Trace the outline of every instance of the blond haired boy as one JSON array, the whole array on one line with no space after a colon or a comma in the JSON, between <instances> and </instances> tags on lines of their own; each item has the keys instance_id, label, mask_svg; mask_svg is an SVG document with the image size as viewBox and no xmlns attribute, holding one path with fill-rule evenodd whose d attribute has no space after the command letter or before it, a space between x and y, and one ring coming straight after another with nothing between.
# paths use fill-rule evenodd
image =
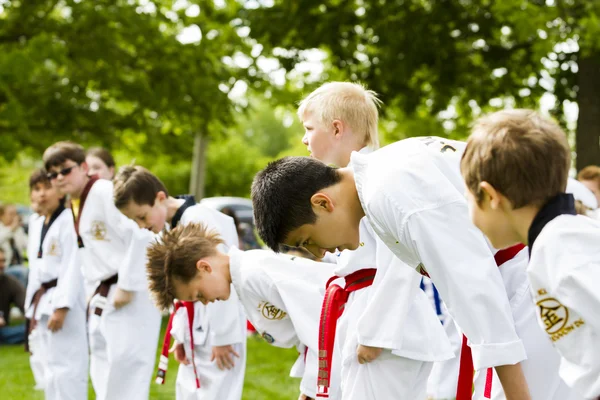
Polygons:
<instances>
[{"instance_id":1,"label":"blond haired boy","mask_svg":"<svg viewBox=\"0 0 600 400\"><path fill-rule=\"evenodd\" d=\"M461 162L461 170L467 186L472 220L488 237L494 246L501 248L517 243L526 243L530 249L530 258L527 270L540 324L562 357L559 372L563 380L586 399L600 397L600 358L597 351L600 347L600 319L597 311L600 307L597 284L600 280L600 222L587 217L576 214L573 195L565 193L570 162L570 150L565 134L557 124L531 110L502 110L479 119L473 129Z\"/></svg>"},{"instance_id":2,"label":"blond haired boy","mask_svg":"<svg viewBox=\"0 0 600 400\"><path fill-rule=\"evenodd\" d=\"M339 252L335 275L345 278L348 297L343 313L337 322L335 313L323 313L320 337L338 323L334 350L341 353L336 359L344 360L343 365L332 365L330 369L341 369L342 395L344 399L424 398L432 361L440 361L454 357L448 340L424 293L418 290L420 275L410 268L402 268L401 263L373 232L367 220L363 218L360 224L361 247L356 250ZM379 148L378 127L378 108L381 103L376 93L356 83L344 82L330 82L321 86L300 102L298 114L305 128L303 141L313 157L328 164L346 168L353 150L366 154ZM362 280L371 270L369 284L357 290L350 292L354 280ZM329 390L328 382L324 380L318 386L324 397ZM428 332L428 346L424 346L420 332ZM335 285L331 287L324 301L330 302ZM323 343L324 350L331 353L334 349Z\"/></svg>"}]
</instances>

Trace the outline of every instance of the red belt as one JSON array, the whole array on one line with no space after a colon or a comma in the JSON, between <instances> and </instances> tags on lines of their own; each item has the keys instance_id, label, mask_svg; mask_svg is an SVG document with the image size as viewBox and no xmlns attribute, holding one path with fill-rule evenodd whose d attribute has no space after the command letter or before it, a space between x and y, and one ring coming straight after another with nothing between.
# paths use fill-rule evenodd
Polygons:
<instances>
[{"instance_id":1,"label":"red belt","mask_svg":"<svg viewBox=\"0 0 600 400\"><path fill-rule=\"evenodd\" d=\"M332 359L337 321L343 312L345 304L348 300L350 293L372 285L377 270L372 268L357 271L345 277L345 287L343 288L336 284L329 285L335 280L340 277L334 276L328 280L320 318L319 337L319 359L318 390L317 397L329 397L329 391Z\"/></svg>"},{"instance_id":2,"label":"red belt","mask_svg":"<svg viewBox=\"0 0 600 400\"><path fill-rule=\"evenodd\" d=\"M171 332L173 319L179 308L185 307L187 312L190 337L190 343L192 358L191 362L193 366L196 383L196 388L200 389L200 383L197 372L194 356L193 322L194 320L194 302L188 302L176 301L175 304L174 309L170 316L164 338L162 351L159 362L159 366L156 379L156 383L160 384L164 384L168 367L168 356L171 339Z\"/></svg>"},{"instance_id":3,"label":"red belt","mask_svg":"<svg viewBox=\"0 0 600 400\"><path fill-rule=\"evenodd\" d=\"M456 400L471 400L473 391L473 374L474 368L471 349L468 345L466 336L463 335L457 390ZM525 246L524 244L518 244L511 247L498 251L494 256L497 266L499 267L506 262L514 258ZM493 372L493 368L488 368L487 371L484 393L484 398L491 398Z\"/></svg>"}]
</instances>

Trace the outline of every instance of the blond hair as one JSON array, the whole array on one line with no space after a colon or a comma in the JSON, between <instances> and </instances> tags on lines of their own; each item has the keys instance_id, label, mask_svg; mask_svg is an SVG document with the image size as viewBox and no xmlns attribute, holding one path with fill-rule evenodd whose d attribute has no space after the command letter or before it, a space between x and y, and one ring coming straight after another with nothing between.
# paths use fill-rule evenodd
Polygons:
<instances>
[{"instance_id":1,"label":"blond hair","mask_svg":"<svg viewBox=\"0 0 600 400\"><path fill-rule=\"evenodd\" d=\"M479 183L486 181L507 198L515 209L528 205L542 206L551 198L565 191L570 167L570 150L566 136L562 129L552 120L544 117L532 110L522 109L498 111L476 120L461 161L461 171L466 183L467 187L476 198L479 204L484 197Z\"/></svg>"},{"instance_id":2,"label":"blond hair","mask_svg":"<svg viewBox=\"0 0 600 400\"><path fill-rule=\"evenodd\" d=\"M324 84L310 94L299 103L298 115L302 121L307 113L314 115L321 123L328 124L336 120L344 121L355 134L364 134L365 145L375 149L379 147L378 126L378 108L382 103L376 92L366 89L362 84L347 82L330 82Z\"/></svg>"},{"instance_id":3,"label":"blond hair","mask_svg":"<svg viewBox=\"0 0 600 400\"><path fill-rule=\"evenodd\" d=\"M199 260L216 254L218 245L224 242L215 230L209 230L207 226L203 224L190 223L186 225L180 225L174 229L163 234L161 238L149 246L147 250L147 274L149 282L149 288L157 306L161 309L166 310L170 308L175 298L173 283L174 279L185 284L189 282L196 276L197 270L196 265Z\"/></svg>"}]
</instances>

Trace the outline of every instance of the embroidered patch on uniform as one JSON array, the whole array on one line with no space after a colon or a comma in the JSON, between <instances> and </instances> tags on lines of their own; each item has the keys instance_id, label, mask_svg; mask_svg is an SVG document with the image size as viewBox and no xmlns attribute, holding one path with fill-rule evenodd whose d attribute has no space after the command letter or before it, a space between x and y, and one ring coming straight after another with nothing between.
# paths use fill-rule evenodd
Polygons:
<instances>
[{"instance_id":1,"label":"embroidered patch on uniform","mask_svg":"<svg viewBox=\"0 0 600 400\"><path fill-rule=\"evenodd\" d=\"M58 241L57 241L54 237L49 245L47 253L48 256L59 256L60 252L60 249Z\"/></svg>"},{"instance_id":2,"label":"embroidered patch on uniform","mask_svg":"<svg viewBox=\"0 0 600 400\"><path fill-rule=\"evenodd\" d=\"M107 231L105 223L102 221L92 221L91 232L94 240L103 241L107 241L106 237Z\"/></svg>"},{"instance_id":3,"label":"embroidered patch on uniform","mask_svg":"<svg viewBox=\"0 0 600 400\"><path fill-rule=\"evenodd\" d=\"M266 332L263 332L262 336L265 341L270 344L274 343L275 339L271 335Z\"/></svg>"},{"instance_id":4,"label":"embroidered patch on uniform","mask_svg":"<svg viewBox=\"0 0 600 400\"><path fill-rule=\"evenodd\" d=\"M257 308L261 313L263 317L269 320L280 320L286 317L287 313L279 309L270 303L268 302L260 302Z\"/></svg>"},{"instance_id":5,"label":"embroidered patch on uniform","mask_svg":"<svg viewBox=\"0 0 600 400\"><path fill-rule=\"evenodd\" d=\"M546 297L536 303L539 308L539 315L547 334L550 335L552 341L554 342L566 336L585 323L581 318L569 324L569 310L556 299L551 297ZM537 292L546 294L546 289L542 289Z\"/></svg>"}]
</instances>

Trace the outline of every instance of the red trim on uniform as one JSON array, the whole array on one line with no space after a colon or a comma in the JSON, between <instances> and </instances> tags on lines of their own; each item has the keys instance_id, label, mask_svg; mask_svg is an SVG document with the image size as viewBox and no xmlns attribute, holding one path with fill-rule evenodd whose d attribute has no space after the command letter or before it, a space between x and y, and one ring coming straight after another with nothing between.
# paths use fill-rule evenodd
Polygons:
<instances>
[{"instance_id":1,"label":"red trim on uniform","mask_svg":"<svg viewBox=\"0 0 600 400\"><path fill-rule=\"evenodd\" d=\"M194 302L188 302L176 301L174 305L174 309L171 313L165 333L161 355L168 359L169 349L171 341L171 333L174 316L181 307L185 307L187 312L191 346L192 362L196 383L196 388L200 388L200 383L197 372L194 356L193 322L194 320ZM160 368L160 362L157 374L157 380L162 385L166 380L166 375L168 364L166 364L164 369Z\"/></svg>"},{"instance_id":2,"label":"red trim on uniform","mask_svg":"<svg viewBox=\"0 0 600 400\"><path fill-rule=\"evenodd\" d=\"M463 335L457 389L456 400L471 400L473 391L473 381L474 369L471 350L468 344L466 336ZM525 248L525 244L519 244L500 250L493 256L498 267L515 257L521 250ZM484 397L491 398L491 392L493 372L492 368L488 368L486 378Z\"/></svg>"},{"instance_id":3,"label":"red trim on uniform","mask_svg":"<svg viewBox=\"0 0 600 400\"><path fill-rule=\"evenodd\" d=\"M488 368L487 370L485 386L484 393L484 398L492 399L491 398L492 383L493 377L493 370L492 368Z\"/></svg>"},{"instance_id":4,"label":"red trim on uniform","mask_svg":"<svg viewBox=\"0 0 600 400\"><path fill-rule=\"evenodd\" d=\"M328 398L329 392L332 358L337 324L338 318L342 315L345 305L348 300L350 293L372 285L377 270L372 268L357 271L345 277L345 287L343 288L336 284L331 285L331 283L340 277L334 276L329 279L326 285L326 291L321 312L319 332L319 367L317 389L317 397Z\"/></svg>"}]
</instances>

